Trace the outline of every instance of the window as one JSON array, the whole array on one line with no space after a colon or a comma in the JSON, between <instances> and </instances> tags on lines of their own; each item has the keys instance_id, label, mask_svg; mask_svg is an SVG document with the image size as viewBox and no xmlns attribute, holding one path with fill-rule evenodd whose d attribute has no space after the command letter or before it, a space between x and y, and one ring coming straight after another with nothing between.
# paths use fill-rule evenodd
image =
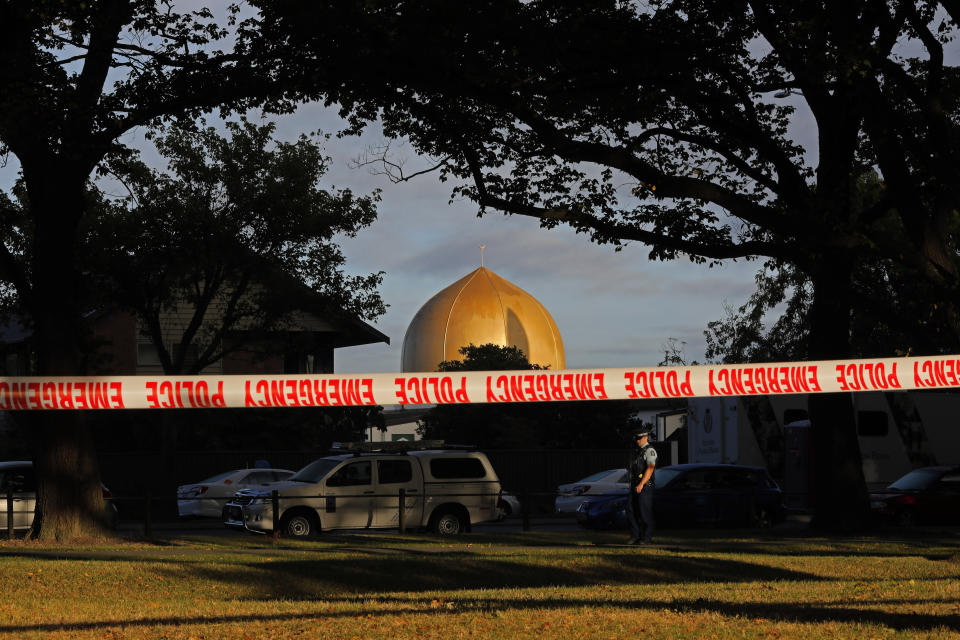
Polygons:
<instances>
[{"instance_id":1,"label":"window","mask_svg":"<svg viewBox=\"0 0 960 640\"><path fill-rule=\"evenodd\" d=\"M137 364L143 366L161 366L161 363L156 346L151 343L139 343L137 346Z\"/></svg>"},{"instance_id":2,"label":"window","mask_svg":"<svg viewBox=\"0 0 960 640\"><path fill-rule=\"evenodd\" d=\"M936 471L922 469L918 469L907 474L897 480L887 488L904 491L909 491L924 490L936 483L938 479L938 475Z\"/></svg>"},{"instance_id":3,"label":"window","mask_svg":"<svg viewBox=\"0 0 960 640\"><path fill-rule=\"evenodd\" d=\"M433 477L440 479L470 479L483 478L486 476L486 472L480 460L476 458L435 458L430 461L430 470Z\"/></svg>"},{"instance_id":4,"label":"window","mask_svg":"<svg viewBox=\"0 0 960 640\"><path fill-rule=\"evenodd\" d=\"M675 479L682 474L682 471L677 469L667 467L669 468L657 469L655 472L655 481L658 487L662 487L668 485Z\"/></svg>"},{"instance_id":5,"label":"window","mask_svg":"<svg viewBox=\"0 0 960 640\"><path fill-rule=\"evenodd\" d=\"M626 470L619 476L619 480L614 479L615 475L618 470L607 470L590 475L577 481L580 483L588 483L600 481L601 479L605 479L610 482L626 482Z\"/></svg>"},{"instance_id":6,"label":"window","mask_svg":"<svg viewBox=\"0 0 960 640\"><path fill-rule=\"evenodd\" d=\"M329 459L321 458L300 469L297 473L290 477L290 480L309 483L316 483L323 479L332 469L338 465L340 461L336 459Z\"/></svg>"},{"instance_id":7,"label":"window","mask_svg":"<svg viewBox=\"0 0 960 640\"><path fill-rule=\"evenodd\" d=\"M300 351L290 351L284 354L284 373L289 374L296 374L305 373L310 374L333 373L333 358L332 349L326 352L311 353Z\"/></svg>"},{"instance_id":8,"label":"window","mask_svg":"<svg viewBox=\"0 0 960 640\"><path fill-rule=\"evenodd\" d=\"M327 482L327 486L353 486L370 485L372 482L370 461L362 461L348 464L335 473Z\"/></svg>"},{"instance_id":9,"label":"window","mask_svg":"<svg viewBox=\"0 0 960 640\"><path fill-rule=\"evenodd\" d=\"M23 468L11 468L0 472L0 488L1 498L6 495L8 489L12 484L13 492L36 492L36 486L35 477L32 467L25 467Z\"/></svg>"},{"instance_id":10,"label":"window","mask_svg":"<svg viewBox=\"0 0 960 640\"><path fill-rule=\"evenodd\" d=\"M888 415L883 411L859 411L857 415L858 436L870 436L880 437L888 435Z\"/></svg>"},{"instance_id":11,"label":"window","mask_svg":"<svg viewBox=\"0 0 960 640\"><path fill-rule=\"evenodd\" d=\"M407 483L412 480L412 469L410 460L381 460L377 462L378 468L378 476L380 484L392 484Z\"/></svg>"},{"instance_id":12,"label":"window","mask_svg":"<svg viewBox=\"0 0 960 640\"><path fill-rule=\"evenodd\" d=\"M801 409L788 409L784 411L783 424L788 425L794 422L808 419L808 414L807 410Z\"/></svg>"},{"instance_id":13,"label":"window","mask_svg":"<svg viewBox=\"0 0 960 640\"><path fill-rule=\"evenodd\" d=\"M954 494L960 492L960 474L949 472L943 476L942 476L937 486L937 490L946 493Z\"/></svg>"},{"instance_id":14,"label":"window","mask_svg":"<svg viewBox=\"0 0 960 640\"><path fill-rule=\"evenodd\" d=\"M702 470L689 472L678 481L677 487L686 490L704 490L710 488L707 478L707 472Z\"/></svg>"},{"instance_id":15,"label":"window","mask_svg":"<svg viewBox=\"0 0 960 640\"><path fill-rule=\"evenodd\" d=\"M758 484L756 474L746 471L738 470L726 471L721 474L720 481L722 486L739 488L754 487Z\"/></svg>"},{"instance_id":16,"label":"window","mask_svg":"<svg viewBox=\"0 0 960 640\"><path fill-rule=\"evenodd\" d=\"M269 471L257 471L249 474L241 481L250 484L262 484L274 481L275 476L273 472Z\"/></svg>"}]
</instances>

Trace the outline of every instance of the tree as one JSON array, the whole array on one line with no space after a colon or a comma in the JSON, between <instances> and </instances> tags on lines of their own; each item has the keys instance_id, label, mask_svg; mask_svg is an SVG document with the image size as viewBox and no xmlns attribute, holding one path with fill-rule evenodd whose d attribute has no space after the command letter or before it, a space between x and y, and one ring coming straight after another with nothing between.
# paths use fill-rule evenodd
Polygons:
<instances>
[{"instance_id":1,"label":"tree","mask_svg":"<svg viewBox=\"0 0 960 640\"><path fill-rule=\"evenodd\" d=\"M266 49L295 46L301 55L278 70L291 86L303 85L304 69L340 64L348 54L359 79L329 95L344 105L356 128L379 114L389 135L409 137L417 149L433 157L442 178L455 180L454 193L472 198L481 208L538 218L546 229L565 223L600 243L640 242L651 246L651 259L686 255L698 262L763 256L795 267L811 283L807 355L815 360L850 357L851 284L857 263L888 262L937 289L951 310L951 329L957 333L958 262L953 231L958 218L957 72L943 62L942 44L955 35L959 8L953 2L798 2L779 0L724 3L682 0L647 3L516 2L408 3L385 1L313 10L290 2L262 3L267 34L286 34L264 40ZM864 522L868 513L851 403L844 395L812 396L810 410L819 449L816 524L851 528ZM816 130L815 165L788 131L798 103L811 114ZM883 197L866 210L854 207L854 184L876 166L885 178ZM927 58L906 58L899 51L918 47ZM396 167L382 157L387 172ZM397 181L411 177L394 171Z\"/></svg>"},{"instance_id":2,"label":"tree","mask_svg":"<svg viewBox=\"0 0 960 640\"><path fill-rule=\"evenodd\" d=\"M12 153L20 163L26 206L22 210L0 203L5 228L24 228L30 251L11 243L0 248L0 278L6 288L15 290L23 312L32 324L37 360L35 374L76 376L83 373L86 342L80 317L93 293L82 269L79 240L98 209L88 200L87 179L106 155L124 152L121 136L132 129L173 117L193 117L210 108L245 109L280 92L270 72L244 48L244 34L255 28L254 19L238 21L239 8L231 8L227 24L218 25L209 9L178 13L165 3L142 0L93 0L83 3L66 3L53 0L9 0L0 7L0 154ZM35 536L61 540L103 531L93 515L103 511L98 468L89 432L77 413L55 412L31 417L38 482L38 499Z\"/></svg>"},{"instance_id":3,"label":"tree","mask_svg":"<svg viewBox=\"0 0 960 640\"><path fill-rule=\"evenodd\" d=\"M884 259L868 258L857 263L852 274L850 340L852 357L864 357L940 353L956 353L960 348L960 337L953 329L953 308L940 300L941 294L928 280L918 280L912 270ZM725 318L708 323L706 356L710 360L724 363L794 361L809 359L809 315L813 291L809 277L794 265L769 259L756 275L757 291L738 309L727 307ZM878 175L869 172L855 184L854 208L861 212L874 205L883 197L884 183ZM772 321L768 318L774 313L779 314Z\"/></svg>"},{"instance_id":4,"label":"tree","mask_svg":"<svg viewBox=\"0 0 960 640\"><path fill-rule=\"evenodd\" d=\"M156 348L165 374L196 374L229 353L287 328L297 310L312 310L323 316L353 315L373 320L386 310L377 290L383 273L351 278L342 273L345 259L333 237L340 234L351 237L375 220L378 194L359 198L349 190L327 192L318 185L330 159L324 158L318 143L304 136L294 143L273 142L273 124L258 125L244 121L225 124L230 137L222 136L212 127L173 126L156 140L158 151L167 160L169 173L152 170L137 160L124 159L107 165L129 190L129 196L113 203L112 214L101 216L86 253L105 258L95 269L110 280L103 288L115 293L118 302L136 313ZM174 333L162 323L165 311L178 311L189 319Z\"/></svg>"},{"instance_id":5,"label":"tree","mask_svg":"<svg viewBox=\"0 0 960 640\"><path fill-rule=\"evenodd\" d=\"M313 341L312 335L298 329L288 334L297 312L308 311L322 318L377 318L385 309L377 290L382 273L350 278L342 272L345 259L333 237L352 236L375 220L378 194L357 197L349 190L326 191L319 186L330 160L323 156L319 141L303 136L292 144L274 141L274 124L259 125L244 120L226 123L227 137L213 128L186 121L152 133L159 153L167 161L167 172L151 170L134 153L111 159L101 169L118 178L128 190L128 196L108 202L109 211L95 218L83 249L93 272L104 280L99 288L111 294L104 304L133 311L155 348L166 375L197 374L233 351L248 351L254 359L282 348L310 353L330 346ZM296 433L324 424L324 432L363 434L363 418L377 419L379 411L317 409L312 420L304 420L304 415L277 417L275 411L220 420L207 414L188 417L191 435L206 434L206 442L224 442L210 431L233 424L233 437L260 442L263 434L301 424ZM170 470L184 419L163 414L158 421L162 467ZM316 439L301 438L301 446ZM317 433L329 444L327 433Z\"/></svg>"},{"instance_id":6,"label":"tree","mask_svg":"<svg viewBox=\"0 0 960 640\"><path fill-rule=\"evenodd\" d=\"M515 403L473 405L467 406L439 405L428 411L420 421L418 431L422 437L490 449L568 448L579 449L622 447L629 441L629 430L636 426L633 416L637 409L628 401L611 401L600 403L581 402ZM443 361L438 368L443 371L542 370L542 366L529 362L522 349L489 343L477 346L472 344L459 348L463 360Z\"/></svg>"}]
</instances>

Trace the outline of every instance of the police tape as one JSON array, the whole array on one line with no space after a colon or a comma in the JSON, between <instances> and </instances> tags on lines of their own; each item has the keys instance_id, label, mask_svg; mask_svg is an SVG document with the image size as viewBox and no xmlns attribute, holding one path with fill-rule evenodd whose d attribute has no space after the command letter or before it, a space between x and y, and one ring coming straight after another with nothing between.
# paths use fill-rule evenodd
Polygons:
<instances>
[{"instance_id":1,"label":"police tape","mask_svg":"<svg viewBox=\"0 0 960 640\"><path fill-rule=\"evenodd\" d=\"M947 356L729 365L584 369L352 374L327 374L71 377L0 377L0 410L48 410L315 407L576 401L708 397L960 388L960 356Z\"/></svg>"}]
</instances>

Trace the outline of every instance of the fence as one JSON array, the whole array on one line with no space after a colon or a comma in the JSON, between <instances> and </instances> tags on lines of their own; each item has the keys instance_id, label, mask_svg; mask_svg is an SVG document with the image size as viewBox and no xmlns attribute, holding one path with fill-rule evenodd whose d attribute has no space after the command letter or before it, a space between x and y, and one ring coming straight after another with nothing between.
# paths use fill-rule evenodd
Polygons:
<instances>
[{"instance_id":1,"label":"fence","mask_svg":"<svg viewBox=\"0 0 960 640\"><path fill-rule=\"evenodd\" d=\"M161 519L176 517L175 503L165 499L174 496L179 485L196 483L224 471L254 467L258 460L267 460L272 468L297 470L320 457L331 455L330 451L205 451L201 452L180 452L167 456L152 452L102 453L100 457L102 481L117 496L153 496L157 503L154 515ZM500 479L503 489L518 496L529 495L528 513L541 515L553 513L553 499L557 486L574 481L602 470L627 467L628 451L624 449L574 450L484 450ZM661 467L676 462L676 452L666 443L656 443Z\"/></svg>"},{"instance_id":2,"label":"fence","mask_svg":"<svg viewBox=\"0 0 960 640\"><path fill-rule=\"evenodd\" d=\"M102 454L101 459L102 477L113 493L113 503L121 505L121 519L142 521L145 535L151 535L154 521L177 519L176 485L192 483L228 469L249 467L257 460L268 460L277 468L299 468L330 452L285 451L257 452L182 452L173 457L173 465L167 465L163 456L153 453ZM553 515L556 487L602 470L621 468L626 465L627 451L620 449L606 450L487 450L487 455L497 472L504 490L514 493L520 500L521 511L512 515L521 518L524 531L530 529L530 516ZM407 517L423 518L417 512L417 500L421 500L419 509L423 509L423 497L408 496L402 489L395 493L363 496L381 500L381 510L388 511L402 531L407 527ZM8 535L13 536L13 492L8 490L4 507ZM274 521L270 529L277 532L280 527L276 519L281 502L288 499L274 491L271 498ZM657 444L665 463L673 461L675 453L667 443ZM463 497L478 496L490 498L489 494L449 494ZM186 498L195 501L215 500L211 498ZM411 498L413 502L413 514L408 514Z\"/></svg>"}]
</instances>

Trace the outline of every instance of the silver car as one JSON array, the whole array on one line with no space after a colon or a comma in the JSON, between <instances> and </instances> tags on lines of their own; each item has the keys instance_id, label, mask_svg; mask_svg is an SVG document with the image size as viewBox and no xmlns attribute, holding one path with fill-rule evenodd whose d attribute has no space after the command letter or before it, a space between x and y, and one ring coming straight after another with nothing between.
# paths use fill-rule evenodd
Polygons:
<instances>
[{"instance_id":1,"label":"silver car","mask_svg":"<svg viewBox=\"0 0 960 640\"><path fill-rule=\"evenodd\" d=\"M621 494L628 490L628 470L623 468L602 471L591 475L574 482L558 486L555 504L555 512L560 513L575 514L583 501L588 497L609 494Z\"/></svg>"},{"instance_id":2,"label":"silver car","mask_svg":"<svg viewBox=\"0 0 960 640\"><path fill-rule=\"evenodd\" d=\"M293 470L265 468L250 468L224 472L196 483L182 485L177 488L177 497L178 515L182 517L201 517L220 518L224 507L237 491L243 489L268 490L272 483L286 480L294 474Z\"/></svg>"}]
</instances>

